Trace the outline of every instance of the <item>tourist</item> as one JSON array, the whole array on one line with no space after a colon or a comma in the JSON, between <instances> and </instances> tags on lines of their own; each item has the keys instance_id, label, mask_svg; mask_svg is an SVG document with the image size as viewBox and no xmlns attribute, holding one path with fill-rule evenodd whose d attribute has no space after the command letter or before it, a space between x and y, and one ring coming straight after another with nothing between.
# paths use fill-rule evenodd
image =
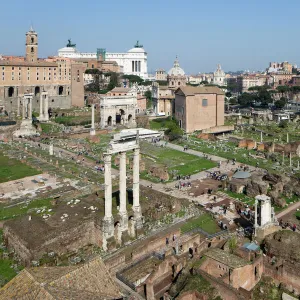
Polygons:
<instances>
[{"instance_id":1,"label":"tourist","mask_svg":"<svg viewBox=\"0 0 300 300\"><path fill-rule=\"evenodd\" d=\"M169 239L170 238L166 237L166 245L169 245Z\"/></svg>"},{"instance_id":2,"label":"tourist","mask_svg":"<svg viewBox=\"0 0 300 300\"><path fill-rule=\"evenodd\" d=\"M296 228L296 224L293 224L292 229L295 233L297 226Z\"/></svg>"},{"instance_id":3,"label":"tourist","mask_svg":"<svg viewBox=\"0 0 300 300\"><path fill-rule=\"evenodd\" d=\"M173 241L177 240L176 239L176 234L173 234Z\"/></svg>"}]
</instances>

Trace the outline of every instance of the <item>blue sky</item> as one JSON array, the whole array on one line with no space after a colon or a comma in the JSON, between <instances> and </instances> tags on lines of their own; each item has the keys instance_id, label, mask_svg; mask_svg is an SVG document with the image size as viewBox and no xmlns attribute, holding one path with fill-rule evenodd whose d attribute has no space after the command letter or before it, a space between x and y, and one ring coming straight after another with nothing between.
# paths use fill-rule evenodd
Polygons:
<instances>
[{"instance_id":1,"label":"blue sky","mask_svg":"<svg viewBox=\"0 0 300 300\"><path fill-rule=\"evenodd\" d=\"M216 64L220 63L225 71L236 70L260 70L265 69L270 61L287 61L300 65L299 51L300 45L298 20L300 11L300 0L281 1L273 0L216 0L212 1L194 0L179 1L175 0L135 0L119 1L89 0L85 1L71 0L55 0L49 1L39 0L12 0L0 2L0 34L1 38L0 47L0 54L24 55L25 32L29 29L31 22L39 35L39 56L44 57L56 54L58 49L64 46L70 37L80 51L93 52L98 48L106 48L108 52L121 52L129 50L139 39L148 53L148 67L150 72L158 68L163 68L167 70L172 67L175 56L178 55L181 67L188 73L208 72L216 69Z\"/></svg>"}]
</instances>

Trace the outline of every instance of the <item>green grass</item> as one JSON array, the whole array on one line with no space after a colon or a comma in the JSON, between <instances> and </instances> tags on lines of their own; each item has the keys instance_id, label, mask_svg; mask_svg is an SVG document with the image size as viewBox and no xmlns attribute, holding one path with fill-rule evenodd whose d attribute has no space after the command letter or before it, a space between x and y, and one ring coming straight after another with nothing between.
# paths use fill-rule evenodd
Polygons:
<instances>
[{"instance_id":1,"label":"green grass","mask_svg":"<svg viewBox=\"0 0 300 300\"><path fill-rule=\"evenodd\" d=\"M200 216L200 217L189 220L184 224L180 228L182 233L185 233L192 230L196 228L200 228L206 232L210 234L216 233L216 232L220 231L220 229L217 224L216 222L210 214L206 213Z\"/></svg>"},{"instance_id":2,"label":"green grass","mask_svg":"<svg viewBox=\"0 0 300 300\"><path fill-rule=\"evenodd\" d=\"M150 123L150 129L154 130L158 130L163 129L167 127L166 125L167 121L168 123L167 118L159 118L157 119L152 120L148 123Z\"/></svg>"},{"instance_id":3,"label":"green grass","mask_svg":"<svg viewBox=\"0 0 300 300\"><path fill-rule=\"evenodd\" d=\"M197 173L214 167L217 165L215 162L199 157L179 151L164 147L158 147L152 144L144 142L141 142L141 152L143 153L143 157L146 161L146 166L148 160L148 166L156 165L161 166L167 166L169 174L173 174L188 175Z\"/></svg>"},{"instance_id":4,"label":"green grass","mask_svg":"<svg viewBox=\"0 0 300 300\"><path fill-rule=\"evenodd\" d=\"M236 199L240 200L240 201L249 205L254 205L255 201L255 199L251 197L249 197L246 195L242 193L237 193L230 191L221 191L225 193L229 196Z\"/></svg>"},{"instance_id":5,"label":"green grass","mask_svg":"<svg viewBox=\"0 0 300 300\"><path fill-rule=\"evenodd\" d=\"M0 288L14 277L17 275L17 271L15 270L11 267L14 263L14 261L10 259L0 259ZM0 244L2 244L3 240L3 231L4 230L0 229ZM22 268L23 267L18 266L17 270L20 271ZM0 253L3 252L2 249L0 249Z\"/></svg>"},{"instance_id":6,"label":"green grass","mask_svg":"<svg viewBox=\"0 0 300 300\"><path fill-rule=\"evenodd\" d=\"M10 281L11 279L17 275L17 272L11 267L14 263L14 261L10 259L0 259L0 271L1 269L0 276L0 287ZM18 270L20 270L23 268L19 267L18 266Z\"/></svg>"},{"instance_id":7,"label":"green grass","mask_svg":"<svg viewBox=\"0 0 300 300\"><path fill-rule=\"evenodd\" d=\"M296 211L298 212L295 212L295 216L299 221L300 219L300 211Z\"/></svg>"},{"instance_id":8,"label":"green grass","mask_svg":"<svg viewBox=\"0 0 300 300\"><path fill-rule=\"evenodd\" d=\"M56 133L61 131L61 128L58 126L53 124L45 123L41 123L41 126L43 133Z\"/></svg>"},{"instance_id":9,"label":"green grass","mask_svg":"<svg viewBox=\"0 0 300 300\"><path fill-rule=\"evenodd\" d=\"M31 167L26 165L15 159L10 158L0 153L0 183L23 178L29 176L40 174L41 173L37 170Z\"/></svg>"},{"instance_id":10,"label":"green grass","mask_svg":"<svg viewBox=\"0 0 300 300\"><path fill-rule=\"evenodd\" d=\"M34 213L35 209L42 208L47 208L47 209L52 207L51 203L52 197L48 199L34 200L29 203L28 205L24 203L14 206L6 208L4 206L0 206L0 220L5 220L14 218L25 215L29 213Z\"/></svg>"}]
</instances>

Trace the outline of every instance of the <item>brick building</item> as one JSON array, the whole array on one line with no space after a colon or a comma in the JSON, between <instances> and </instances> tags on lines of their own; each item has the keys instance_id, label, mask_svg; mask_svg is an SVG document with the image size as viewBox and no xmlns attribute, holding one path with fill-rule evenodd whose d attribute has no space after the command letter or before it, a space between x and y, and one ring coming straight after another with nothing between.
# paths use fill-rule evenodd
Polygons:
<instances>
[{"instance_id":1,"label":"brick building","mask_svg":"<svg viewBox=\"0 0 300 300\"><path fill-rule=\"evenodd\" d=\"M83 75L85 68L82 63L63 58L53 57L46 59L38 59L38 34L31 28L26 34L26 40L25 57L3 56L0 62L0 105L4 106L8 112L17 112L18 102L25 93L33 93L33 110L39 111L39 105L40 95L42 91L48 92L49 98L49 108L68 108L72 106L84 106Z\"/></svg>"},{"instance_id":2,"label":"brick building","mask_svg":"<svg viewBox=\"0 0 300 300\"><path fill-rule=\"evenodd\" d=\"M179 121L180 127L188 133L213 127L224 125L224 92L216 86L205 87L199 87L185 86L177 89L175 93L175 118Z\"/></svg>"}]
</instances>

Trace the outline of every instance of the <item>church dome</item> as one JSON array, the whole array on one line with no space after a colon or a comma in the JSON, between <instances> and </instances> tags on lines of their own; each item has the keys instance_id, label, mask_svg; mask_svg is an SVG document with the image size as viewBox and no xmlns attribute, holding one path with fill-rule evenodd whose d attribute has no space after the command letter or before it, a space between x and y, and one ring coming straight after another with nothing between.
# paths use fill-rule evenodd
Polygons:
<instances>
[{"instance_id":1,"label":"church dome","mask_svg":"<svg viewBox=\"0 0 300 300\"><path fill-rule=\"evenodd\" d=\"M173 76L184 76L185 74L184 70L181 67L180 69L178 58L177 60L177 56L176 59L175 59L173 68L170 69L168 73L168 75Z\"/></svg>"}]
</instances>

